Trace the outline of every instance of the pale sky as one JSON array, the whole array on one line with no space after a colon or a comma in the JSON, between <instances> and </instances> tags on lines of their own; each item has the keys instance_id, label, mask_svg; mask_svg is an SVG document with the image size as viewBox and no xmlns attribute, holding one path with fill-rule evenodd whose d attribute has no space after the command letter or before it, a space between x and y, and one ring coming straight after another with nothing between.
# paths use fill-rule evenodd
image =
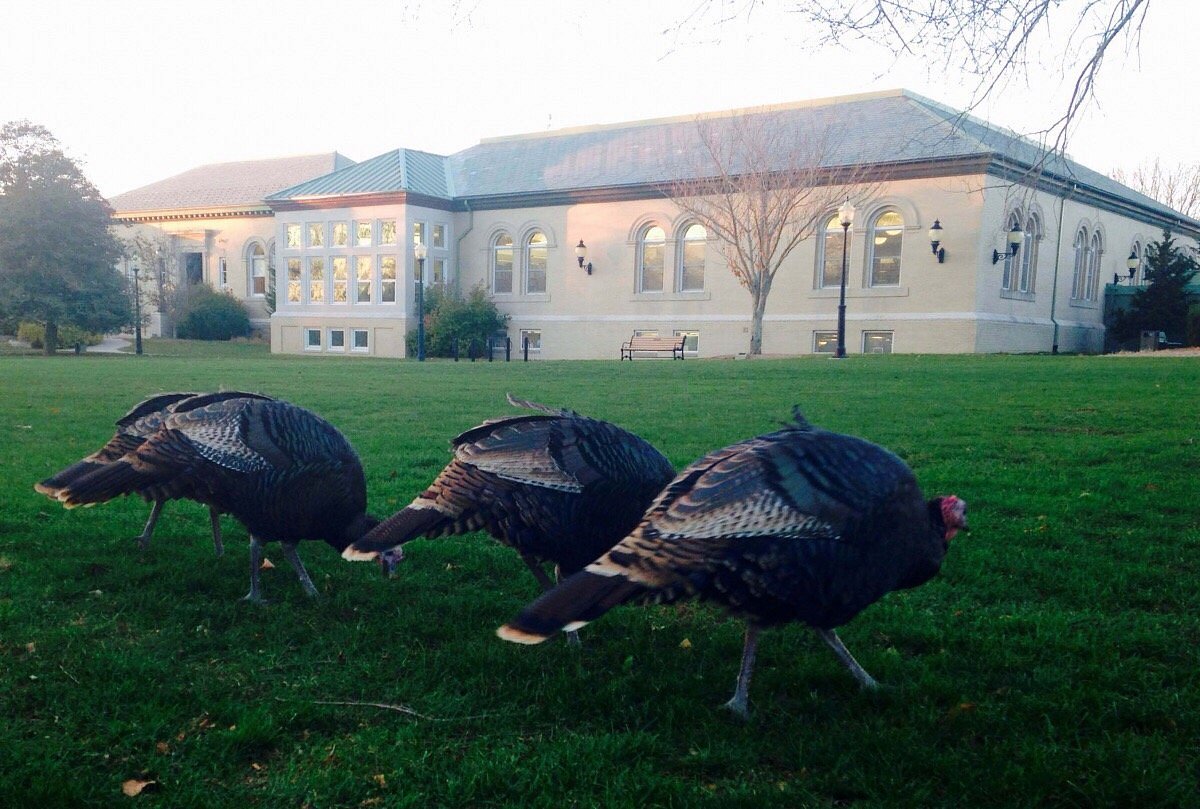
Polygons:
<instances>
[{"instance_id":1,"label":"pale sky","mask_svg":"<svg viewBox=\"0 0 1200 809\"><path fill-rule=\"evenodd\" d=\"M815 52L803 46L812 33L776 2L716 26L702 16L694 27L677 28L700 5L699 0L547 0L378 1L250 0L0 0L0 123L25 118L48 127L106 196L117 194L208 163L335 151L360 161L402 145L447 155L488 137L784 102L904 87L961 110L971 101L971 79L934 72L916 57L900 61L857 42ZM1200 159L1200 96L1192 67L1200 21L1199 0L1151 0L1138 52L1116 43L1105 63L1096 99L1068 144L1071 155L1093 169L1131 168L1158 155L1167 165ZM975 113L1019 132L1035 132L1057 119L1068 79L1049 48L1030 65L1030 77L1012 81Z\"/></svg>"}]
</instances>

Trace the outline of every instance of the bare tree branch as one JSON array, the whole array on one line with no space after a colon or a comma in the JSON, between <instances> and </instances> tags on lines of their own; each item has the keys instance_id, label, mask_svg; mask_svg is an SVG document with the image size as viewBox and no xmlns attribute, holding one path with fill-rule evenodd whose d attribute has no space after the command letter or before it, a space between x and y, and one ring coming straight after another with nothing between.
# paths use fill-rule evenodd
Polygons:
<instances>
[{"instance_id":1,"label":"bare tree branch","mask_svg":"<svg viewBox=\"0 0 1200 809\"><path fill-rule=\"evenodd\" d=\"M1144 163L1128 171L1119 167L1112 172L1113 179L1132 188L1185 215L1194 219L1200 218L1200 163L1182 163L1174 167L1162 165L1160 159L1156 157L1152 162Z\"/></svg>"}]
</instances>

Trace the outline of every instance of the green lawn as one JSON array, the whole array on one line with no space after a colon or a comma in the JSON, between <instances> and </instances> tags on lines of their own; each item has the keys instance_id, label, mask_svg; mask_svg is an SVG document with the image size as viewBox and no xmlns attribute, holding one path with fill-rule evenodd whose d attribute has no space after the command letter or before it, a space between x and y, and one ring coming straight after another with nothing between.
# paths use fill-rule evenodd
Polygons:
<instances>
[{"instance_id":1,"label":"green lawn","mask_svg":"<svg viewBox=\"0 0 1200 809\"><path fill-rule=\"evenodd\" d=\"M1200 794L1200 506L1199 358L887 357L744 361L520 363L413 362L266 356L258 346L169 356L0 357L0 806L412 806L1195 806ZM815 424L877 440L909 460L928 494L954 492L970 502L972 533L956 539L941 575L922 588L888 596L841 631L865 669L894 688L880 696L863 695L821 642L798 625L764 635L745 725L718 707L731 693L741 648L741 626L711 607L621 608L585 629L581 651L556 641L533 649L502 643L492 632L537 592L516 555L483 536L413 542L397 579L385 580L374 565L346 563L321 542L300 549L324 597L310 604L276 549L263 580L272 605L259 609L237 601L248 587L246 531L226 517L226 557L214 560L203 507L188 502L168 505L148 554L133 546L148 507L132 499L69 512L33 492L32 483L101 445L126 407L154 391L223 388L262 390L314 409L344 431L363 456L373 510L385 516L409 501L447 461L447 439L485 418L505 414L504 391L612 420L648 438L681 467L706 451L774 428L798 402ZM134 777L158 783L135 800L122 796L121 783Z\"/></svg>"}]
</instances>

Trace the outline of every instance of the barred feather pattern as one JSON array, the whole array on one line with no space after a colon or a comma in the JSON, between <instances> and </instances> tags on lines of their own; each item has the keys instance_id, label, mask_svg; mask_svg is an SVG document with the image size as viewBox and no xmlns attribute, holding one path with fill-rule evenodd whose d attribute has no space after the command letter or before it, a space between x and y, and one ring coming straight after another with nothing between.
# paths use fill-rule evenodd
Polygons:
<instances>
[{"instance_id":1,"label":"barred feather pattern","mask_svg":"<svg viewBox=\"0 0 1200 809\"><path fill-rule=\"evenodd\" d=\"M258 539L294 542L304 539L325 539L340 550L356 537L366 510L365 480L359 459L345 437L321 417L289 403L265 398L217 398L166 415L160 428L131 453L72 484L58 498L69 505L102 501L131 492L155 500L187 498L207 503L236 517Z\"/></svg>"},{"instance_id":2,"label":"barred feather pattern","mask_svg":"<svg viewBox=\"0 0 1200 809\"><path fill-rule=\"evenodd\" d=\"M454 458L411 505L378 526L372 533L353 546L353 551L377 551L394 547L418 536L433 537L483 530L532 560L556 563L565 574L578 570L632 530L655 495L675 474L667 459L643 439L610 423L509 398L511 402L539 412L486 422L459 435L453 440Z\"/></svg>"},{"instance_id":3,"label":"barred feather pattern","mask_svg":"<svg viewBox=\"0 0 1200 809\"><path fill-rule=\"evenodd\" d=\"M684 469L659 495L634 531L587 567L532 604L500 632L503 638L534 643L549 632L595 617L617 602L667 603L695 597L720 603L732 613L763 627L796 621L826 630L842 625L892 589L919 585L938 572L946 550L945 527L935 520L909 467L894 454L865 440L814 428L800 417L789 427L715 451ZM603 579L624 581L622 586L601 584Z\"/></svg>"}]
</instances>

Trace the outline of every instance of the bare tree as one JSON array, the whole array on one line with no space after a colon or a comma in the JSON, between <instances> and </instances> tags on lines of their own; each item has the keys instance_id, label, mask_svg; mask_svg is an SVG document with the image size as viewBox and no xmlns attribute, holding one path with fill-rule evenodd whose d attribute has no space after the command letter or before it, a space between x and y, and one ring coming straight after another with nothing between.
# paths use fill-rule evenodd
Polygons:
<instances>
[{"instance_id":1,"label":"bare tree","mask_svg":"<svg viewBox=\"0 0 1200 809\"><path fill-rule=\"evenodd\" d=\"M877 43L897 57L909 56L925 60L932 69L974 76L974 88L968 108L973 109L1009 80L1025 77L1041 46L1051 45L1055 61L1073 84L1068 100L1041 132L1058 152L1064 149L1071 124L1091 97L1104 59L1119 41L1136 50L1150 0L847 0L841 3L814 3L807 0L782 0L782 7L817 29L810 46L844 45L855 38ZM674 28L676 40L694 36L700 28L719 28L739 18L750 19L758 9L775 4L770 0L699 0Z\"/></svg>"},{"instance_id":2,"label":"bare tree","mask_svg":"<svg viewBox=\"0 0 1200 809\"><path fill-rule=\"evenodd\" d=\"M1181 163L1175 167L1163 166L1157 156L1153 161L1142 164L1129 171L1119 168L1112 172L1112 178L1193 219L1200 218L1200 163Z\"/></svg>"},{"instance_id":3,"label":"bare tree","mask_svg":"<svg viewBox=\"0 0 1200 809\"><path fill-rule=\"evenodd\" d=\"M778 113L758 112L729 117L696 119L697 146L681 150L684 156L671 175L682 178L670 183L668 194L680 209L692 215L707 228L731 271L751 297L750 355L761 355L765 307L776 276L792 251L824 227L826 217L847 199L859 205L876 194L880 177L871 175L872 168L862 165L840 165L835 159L838 133L833 129L798 131L795 125L784 123Z\"/></svg>"}]
</instances>

